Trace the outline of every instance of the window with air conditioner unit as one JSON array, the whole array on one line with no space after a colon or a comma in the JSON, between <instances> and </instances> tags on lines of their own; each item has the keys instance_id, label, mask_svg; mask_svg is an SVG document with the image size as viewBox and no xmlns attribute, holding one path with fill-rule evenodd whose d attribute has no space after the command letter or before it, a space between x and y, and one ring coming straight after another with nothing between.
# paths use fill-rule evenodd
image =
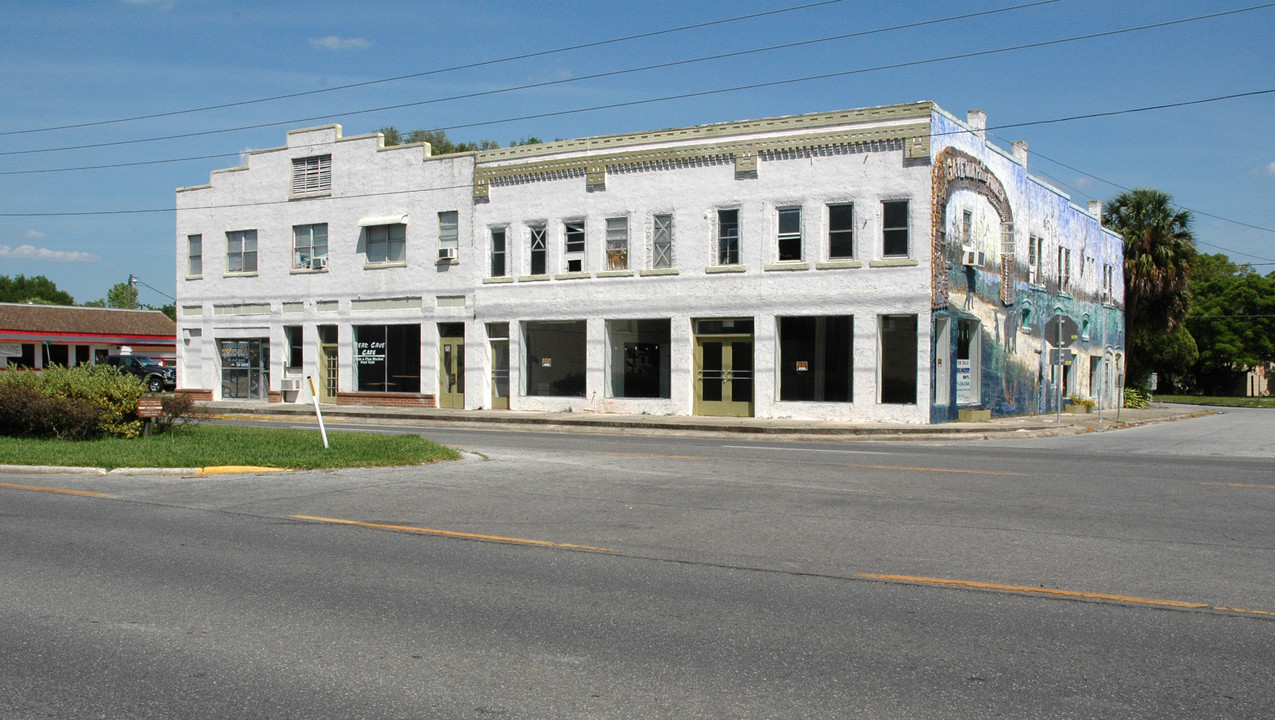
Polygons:
<instances>
[{"instance_id":1,"label":"window with air conditioner unit","mask_svg":"<svg viewBox=\"0 0 1275 720\"><path fill-rule=\"evenodd\" d=\"M986 261L985 251L975 249L969 246L962 247L962 265L967 266L982 266Z\"/></svg>"},{"instance_id":2,"label":"window with air conditioner unit","mask_svg":"<svg viewBox=\"0 0 1275 720\"><path fill-rule=\"evenodd\" d=\"M327 225L323 224L295 225L293 229L294 239L294 270L318 270L326 268L328 248Z\"/></svg>"},{"instance_id":3,"label":"window with air conditioner unit","mask_svg":"<svg viewBox=\"0 0 1275 720\"><path fill-rule=\"evenodd\" d=\"M438 239L438 261L452 261L457 259L458 255L459 236L458 231L458 211L453 211L438 212Z\"/></svg>"}]
</instances>

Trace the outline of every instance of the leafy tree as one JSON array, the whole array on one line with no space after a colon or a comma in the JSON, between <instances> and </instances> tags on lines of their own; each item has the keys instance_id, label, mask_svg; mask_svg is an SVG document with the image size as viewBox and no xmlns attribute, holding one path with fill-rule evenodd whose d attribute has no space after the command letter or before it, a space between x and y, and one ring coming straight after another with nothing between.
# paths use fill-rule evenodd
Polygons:
<instances>
[{"instance_id":1,"label":"leafy tree","mask_svg":"<svg viewBox=\"0 0 1275 720\"><path fill-rule=\"evenodd\" d=\"M54 305L74 305L74 299L69 293L59 290L53 282L44 276L27 277L20 274L12 278L0 274L0 302L41 304Z\"/></svg>"},{"instance_id":2,"label":"leafy tree","mask_svg":"<svg viewBox=\"0 0 1275 720\"><path fill-rule=\"evenodd\" d=\"M430 143L432 155L442 155L500 148L498 141L486 139L475 143L468 142L456 143L447 137L444 130L430 130L419 128L403 135L393 126L386 126L379 130L384 137L384 143L387 147L402 144L413 144L425 142Z\"/></svg>"},{"instance_id":3,"label":"leafy tree","mask_svg":"<svg viewBox=\"0 0 1275 720\"><path fill-rule=\"evenodd\" d=\"M1139 385L1153 368L1146 350L1155 346L1157 339L1175 330L1186 319L1191 303L1190 280L1192 263L1196 254L1189 211L1175 208L1170 195L1156 189L1140 188L1118 195L1105 205L1102 224L1124 237L1124 258L1126 335L1129 339L1128 372L1130 384Z\"/></svg>"},{"instance_id":4,"label":"leafy tree","mask_svg":"<svg viewBox=\"0 0 1275 720\"><path fill-rule=\"evenodd\" d=\"M379 129L379 131L384 137L383 141L385 146L393 146L401 144L403 143L402 137L397 129L393 126L386 126Z\"/></svg>"},{"instance_id":5,"label":"leafy tree","mask_svg":"<svg viewBox=\"0 0 1275 720\"><path fill-rule=\"evenodd\" d=\"M1195 371L1195 379L1199 388L1211 394L1229 394L1244 371L1261 363L1275 360L1275 307L1275 272L1263 277L1247 265L1238 265L1222 254L1198 256L1192 278L1191 288L1194 301L1189 321L1190 328L1200 346L1200 356Z\"/></svg>"},{"instance_id":6,"label":"leafy tree","mask_svg":"<svg viewBox=\"0 0 1275 720\"><path fill-rule=\"evenodd\" d=\"M114 285L108 291L106 299L106 306L111 308L128 309L138 309L142 308L138 300L139 294L137 288L127 282L122 282Z\"/></svg>"}]
</instances>

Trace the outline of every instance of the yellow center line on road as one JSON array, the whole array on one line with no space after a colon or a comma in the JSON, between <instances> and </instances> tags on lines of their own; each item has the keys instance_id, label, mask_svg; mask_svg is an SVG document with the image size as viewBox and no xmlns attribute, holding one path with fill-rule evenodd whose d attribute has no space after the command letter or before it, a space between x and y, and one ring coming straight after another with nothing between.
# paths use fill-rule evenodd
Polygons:
<instances>
[{"instance_id":1,"label":"yellow center line on road","mask_svg":"<svg viewBox=\"0 0 1275 720\"><path fill-rule=\"evenodd\" d=\"M1133 596L1065 590L1041 587L1021 586L973 581L901 575L866 573L858 573L854 577L888 582L929 585L945 587L955 587L1092 600L1098 600L1130 604L1193 610L1207 610L1265 616L1275 616L1275 612L1212 605L1205 603L1137 597Z\"/></svg>"},{"instance_id":2,"label":"yellow center line on road","mask_svg":"<svg viewBox=\"0 0 1275 720\"><path fill-rule=\"evenodd\" d=\"M301 515L291 515L295 519L368 528L468 539L472 539L546 547L614 553L613 549L583 545L530 539L480 534L393 524L373 523L353 520Z\"/></svg>"},{"instance_id":3,"label":"yellow center line on road","mask_svg":"<svg viewBox=\"0 0 1275 720\"><path fill-rule=\"evenodd\" d=\"M1275 489L1275 485L1263 484L1222 483L1220 482L1202 482L1201 485L1208 486L1243 488Z\"/></svg>"},{"instance_id":4,"label":"yellow center line on road","mask_svg":"<svg viewBox=\"0 0 1275 720\"><path fill-rule=\"evenodd\" d=\"M119 496L108 494L95 492L58 488L22 485L5 483L0 483L0 488L5 488L31 491L46 492L98 498L113 499L117 499Z\"/></svg>"}]
</instances>

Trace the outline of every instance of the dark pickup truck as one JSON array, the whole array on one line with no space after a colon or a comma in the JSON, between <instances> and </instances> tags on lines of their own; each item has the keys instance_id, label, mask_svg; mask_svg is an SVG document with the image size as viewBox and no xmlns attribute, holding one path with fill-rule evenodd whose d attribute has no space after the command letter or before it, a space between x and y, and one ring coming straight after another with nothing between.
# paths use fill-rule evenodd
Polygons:
<instances>
[{"instance_id":1,"label":"dark pickup truck","mask_svg":"<svg viewBox=\"0 0 1275 720\"><path fill-rule=\"evenodd\" d=\"M164 366L148 356L128 355L111 355L106 358L105 364L119 368L121 372L132 374L140 378L148 391L153 392L176 389L176 368Z\"/></svg>"}]
</instances>

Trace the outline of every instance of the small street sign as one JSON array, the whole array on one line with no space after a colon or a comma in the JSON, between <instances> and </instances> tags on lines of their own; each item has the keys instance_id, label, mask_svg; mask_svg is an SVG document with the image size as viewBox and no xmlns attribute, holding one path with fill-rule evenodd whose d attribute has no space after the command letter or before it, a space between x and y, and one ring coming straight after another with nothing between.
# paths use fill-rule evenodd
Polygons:
<instances>
[{"instance_id":1,"label":"small street sign","mask_svg":"<svg viewBox=\"0 0 1275 720\"><path fill-rule=\"evenodd\" d=\"M143 397L138 400L137 414L139 419L150 419L157 418L162 416L162 399L158 397Z\"/></svg>"}]
</instances>

